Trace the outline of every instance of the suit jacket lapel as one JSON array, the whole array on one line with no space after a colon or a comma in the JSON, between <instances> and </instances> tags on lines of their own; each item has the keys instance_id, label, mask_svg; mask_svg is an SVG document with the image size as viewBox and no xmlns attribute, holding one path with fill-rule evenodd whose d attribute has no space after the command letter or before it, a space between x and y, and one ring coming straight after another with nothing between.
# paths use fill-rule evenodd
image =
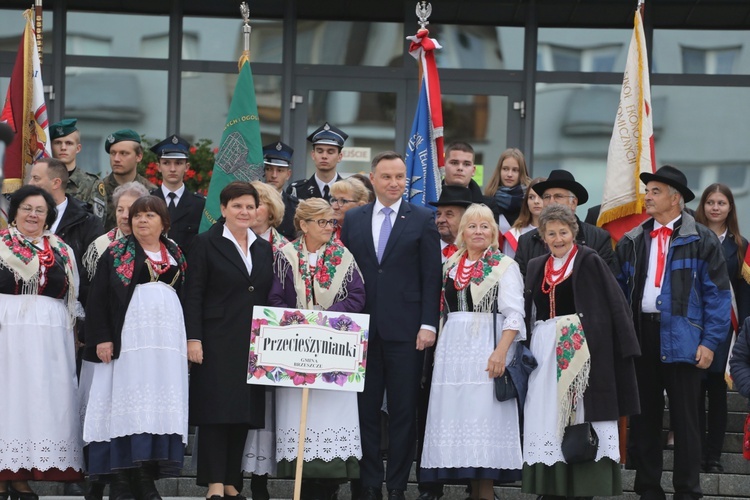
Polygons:
<instances>
[{"instance_id":1,"label":"suit jacket lapel","mask_svg":"<svg viewBox=\"0 0 750 500\"><path fill-rule=\"evenodd\" d=\"M222 255L230 262L241 271L243 275L249 279L251 277L248 274L247 269L238 251L233 242L223 236L223 229L224 225L217 223L212 226L211 230L211 242Z\"/></svg>"},{"instance_id":2,"label":"suit jacket lapel","mask_svg":"<svg viewBox=\"0 0 750 500\"><path fill-rule=\"evenodd\" d=\"M408 222L411 208L408 202L402 201L399 211L396 215L396 219L382 257L381 263L386 260L396 244L398 239L403 231Z\"/></svg>"},{"instance_id":3,"label":"suit jacket lapel","mask_svg":"<svg viewBox=\"0 0 750 500\"><path fill-rule=\"evenodd\" d=\"M372 220L374 203L369 204L364 206L361 214L362 220L358 227L364 231L364 240L370 259L377 264L377 256L372 233Z\"/></svg>"},{"instance_id":4,"label":"suit jacket lapel","mask_svg":"<svg viewBox=\"0 0 750 500\"><path fill-rule=\"evenodd\" d=\"M188 214L190 210L190 205L192 204L192 200L187 190L185 190L174 210L174 217L171 223L173 224L178 220L182 218Z\"/></svg>"}]
</instances>

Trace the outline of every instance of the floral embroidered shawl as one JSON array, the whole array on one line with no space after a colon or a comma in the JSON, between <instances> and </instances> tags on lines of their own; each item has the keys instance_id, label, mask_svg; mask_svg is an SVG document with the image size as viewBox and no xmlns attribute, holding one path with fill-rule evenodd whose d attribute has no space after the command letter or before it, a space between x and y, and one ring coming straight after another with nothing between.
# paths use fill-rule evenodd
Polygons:
<instances>
[{"instance_id":1,"label":"floral embroidered shawl","mask_svg":"<svg viewBox=\"0 0 750 500\"><path fill-rule=\"evenodd\" d=\"M112 242L124 237L124 234L116 227L105 234L95 239L89 246L83 256L83 265L87 272L89 280L93 279L94 274L100 258Z\"/></svg>"},{"instance_id":2,"label":"floral embroidered shawl","mask_svg":"<svg viewBox=\"0 0 750 500\"><path fill-rule=\"evenodd\" d=\"M556 317L556 334L557 390L558 423L557 427L558 437L563 437L565 427L575 421L577 398L582 397L588 385L591 365L590 354L584 331L579 316L575 314Z\"/></svg>"},{"instance_id":3,"label":"floral embroidered shawl","mask_svg":"<svg viewBox=\"0 0 750 500\"><path fill-rule=\"evenodd\" d=\"M126 236L113 242L108 249L114 260L115 272L120 280L126 287L130 285L133 277L136 249L136 239L132 236ZM165 244L168 252L177 262L180 269L180 281L184 284L187 265L185 258L178 246L174 241L163 236L160 241Z\"/></svg>"}]
</instances>

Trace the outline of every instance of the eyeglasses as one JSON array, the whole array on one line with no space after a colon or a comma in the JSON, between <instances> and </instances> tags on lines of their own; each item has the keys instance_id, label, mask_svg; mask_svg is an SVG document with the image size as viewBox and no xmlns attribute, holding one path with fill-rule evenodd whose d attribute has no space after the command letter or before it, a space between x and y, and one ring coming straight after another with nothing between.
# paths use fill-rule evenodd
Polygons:
<instances>
[{"instance_id":1,"label":"eyeglasses","mask_svg":"<svg viewBox=\"0 0 750 500\"><path fill-rule=\"evenodd\" d=\"M567 198L575 198L575 196L573 195L566 195L561 193L557 193L553 195L549 194L543 194L542 199L546 201L553 200L556 202L558 202L562 201Z\"/></svg>"},{"instance_id":2,"label":"eyeglasses","mask_svg":"<svg viewBox=\"0 0 750 500\"><path fill-rule=\"evenodd\" d=\"M331 197L330 200L330 204L333 205L335 204L344 205L348 203L352 203L355 201L343 198L337 198Z\"/></svg>"},{"instance_id":3,"label":"eyeglasses","mask_svg":"<svg viewBox=\"0 0 750 500\"><path fill-rule=\"evenodd\" d=\"M319 219L315 220L311 219L305 219L306 222L316 222L317 224L320 228L324 228L329 225L333 228L337 227L338 221L339 220L333 219L328 220L326 219Z\"/></svg>"},{"instance_id":4,"label":"eyeglasses","mask_svg":"<svg viewBox=\"0 0 750 500\"><path fill-rule=\"evenodd\" d=\"M19 206L18 211L29 214L33 212L37 215L42 216L46 215L48 211L47 209L39 207L35 208L29 205L22 205L24 206Z\"/></svg>"}]
</instances>

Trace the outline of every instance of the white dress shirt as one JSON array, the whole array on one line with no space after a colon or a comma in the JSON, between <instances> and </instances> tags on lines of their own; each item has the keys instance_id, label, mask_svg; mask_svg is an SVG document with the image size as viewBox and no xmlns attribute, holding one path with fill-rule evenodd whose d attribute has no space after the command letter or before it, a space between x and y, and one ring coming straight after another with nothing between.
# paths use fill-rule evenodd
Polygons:
<instances>
[{"instance_id":1,"label":"white dress shirt","mask_svg":"<svg viewBox=\"0 0 750 500\"><path fill-rule=\"evenodd\" d=\"M56 206L57 212L57 216L49 231L52 233L56 233L57 229L62 218L68 205L68 200L67 195L63 202Z\"/></svg>"},{"instance_id":2,"label":"white dress shirt","mask_svg":"<svg viewBox=\"0 0 750 500\"><path fill-rule=\"evenodd\" d=\"M233 243L244 263L246 267L249 276L251 274L253 265L251 256L250 247L257 237L251 229L247 229L247 248L242 248L228 228L224 224L223 233L223 237L229 240Z\"/></svg>"},{"instance_id":3,"label":"white dress shirt","mask_svg":"<svg viewBox=\"0 0 750 500\"><path fill-rule=\"evenodd\" d=\"M658 297L661 293L661 287L656 287L655 282L658 257L658 238L652 238L648 262L648 268L645 281L641 307L642 312L647 313L659 313L660 311L657 307L657 301ZM667 259L672 238L671 235L667 240L665 246L665 264L663 272L666 273L667 269ZM680 219L681 215L680 215L665 225L674 231L674 224ZM660 229L662 225L654 219L654 230ZM664 274L662 274L660 284L664 284ZM644 238L649 237L650 239L650 234L644 234Z\"/></svg>"},{"instance_id":4,"label":"white dress shirt","mask_svg":"<svg viewBox=\"0 0 750 500\"><path fill-rule=\"evenodd\" d=\"M169 197L169 193L174 192L176 196L175 195L174 201L176 207L178 205L181 198L185 191L185 186L184 184L179 188L175 191L171 191L162 183L161 189L165 200L168 206L172 198Z\"/></svg>"}]
</instances>

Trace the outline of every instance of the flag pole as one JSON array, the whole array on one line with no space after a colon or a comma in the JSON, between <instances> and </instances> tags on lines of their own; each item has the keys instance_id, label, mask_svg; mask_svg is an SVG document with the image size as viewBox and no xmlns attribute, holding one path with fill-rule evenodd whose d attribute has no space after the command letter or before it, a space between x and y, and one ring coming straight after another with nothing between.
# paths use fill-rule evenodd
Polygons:
<instances>
[{"instance_id":1,"label":"flag pole","mask_svg":"<svg viewBox=\"0 0 750 500\"><path fill-rule=\"evenodd\" d=\"M34 9L35 7L35 31L37 51L38 51L40 66L43 61L43 9L42 4L43 0L35 0Z\"/></svg>"},{"instance_id":2,"label":"flag pole","mask_svg":"<svg viewBox=\"0 0 750 500\"><path fill-rule=\"evenodd\" d=\"M238 70L240 70L245 62L249 62L250 52L250 36L252 28L249 23L249 8L247 2L243 1L240 6L241 14L243 18L243 51L238 62Z\"/></svg>"},{"instance_id":3,"label":"flag pole","mask_svg":"<svg viewBox=\"0 0 750 500\"><path fill-rule=\"evenodd\" d=\"M416 9L416 15L418 19L418 23L420 27L418 31L427 30L426 26L429 24L428 19L432 11L432 5L425 0L420 0L422 1L417 2ZM417 60L418 68L418 83L420 90L423 74L423 68L420 60Z\"/></svg>"}]
</instances>

